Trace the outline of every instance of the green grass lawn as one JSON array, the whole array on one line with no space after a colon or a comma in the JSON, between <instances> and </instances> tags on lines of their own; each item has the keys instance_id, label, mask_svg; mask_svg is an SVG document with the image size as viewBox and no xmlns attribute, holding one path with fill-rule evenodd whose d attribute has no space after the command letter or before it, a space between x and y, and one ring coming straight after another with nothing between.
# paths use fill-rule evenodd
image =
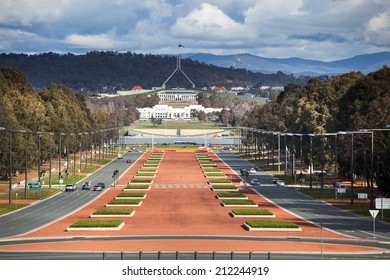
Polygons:
<instances>
[{"instance_id":1,"label":"green grass lawn","mask_svg":"<svg viewBox=\"0 0 390 280\"><path fill-rule=\"evenodd\" d=\"M62 191L61 189L55 188L46 188L46 187L41 189L41 191L35 190L27 190L27 196L25 196L25 190L23 189L18 189L17 191L13 190L12 195L12 199L14 203L18 200L40 200L45 199L49 197ZM4 200L8 200L9 198L8 192L7 194L0 195L0 199Z\"/></svg>"},{"instance_id":2,"label":"green grass lawn","mask_svg":"<svg viewBox=\"0 0 390 280\"><path fill-rule=\"evenodd\" d=\"M157 126L153 126L153 125L150 121L147 121L143 122L138 122L132 123L130 129L153 129L158 128L163 129L161 128L174 129L223 129L227 127L221 123L208 122L190 121L171 121L163 122L161 125Z\"/></svg>"},{"instance_id":3,"label":"green grass lawn","mask_svg":"<svg viewBox=\"0 0 390 280\"><path fill-rule=\"evenodd\" d=\"M16 211L14 210L20 209L28 205L24 204L18 204L13 201L14 204L0 204L0 216L8 213L11 212Z\"/></svg>"},{"instance_id":4,"label":"green grass lawn","mask_svg":"<svg viewBox=\"0 0 390 280\"><path fill-rule=\"evenodd\" d=\"M145 193L141 193L127 192L123 192L121 193L120 193L116 196L119 197L144 197L145 195Z\"/></svg>"}]
</instances>

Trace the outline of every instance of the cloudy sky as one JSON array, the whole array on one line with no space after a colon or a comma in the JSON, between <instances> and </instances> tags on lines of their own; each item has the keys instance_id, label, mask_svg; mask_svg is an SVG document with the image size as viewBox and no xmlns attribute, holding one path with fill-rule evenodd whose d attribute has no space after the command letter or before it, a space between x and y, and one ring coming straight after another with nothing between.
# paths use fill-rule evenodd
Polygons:
<instances>
[{"instance_id":1,"label":"cloudy sky","mask_svg":"<svg viewBox=\"0 0 390 280\"><path fill-rule=\"evenodd\" d=\"M390 51L390 0L190 0L18 0L0 0L0 52L29 53L39 53L51 51L59 53L83 53L93 50L104 50L159 54L176 53L179 42L186 47L180 52L200 52L218 54L250 53L259 56L280 58L297 57L329 61L366 53Z\"/></svg>"}]
</instances>

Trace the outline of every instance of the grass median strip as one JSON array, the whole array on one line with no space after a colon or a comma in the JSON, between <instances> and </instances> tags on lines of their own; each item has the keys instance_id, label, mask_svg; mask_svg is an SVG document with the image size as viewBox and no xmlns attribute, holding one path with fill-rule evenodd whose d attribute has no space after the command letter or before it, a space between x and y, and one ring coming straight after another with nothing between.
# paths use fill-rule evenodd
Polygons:
<instances>
[{"instance_id":1,"label":"grass median strip","mask_svg":"<svg viewBox=\"0 0 390 280\"><path fill-rule=\"evenodd\" d=\"M141 200L136 199L120 200L115 200L115 199L110 201L109 200L108 205L136 205L140 204Z\"/></svg>"},{"instance_id":2,"label":"grass median strip","mask_svg":"<svg viewBox=\"0 0 390 280\"><path fill-rule=\"evenodd\" d=\"M246 200L230 199L221 200L223 201L221 202L225 205L258 205L252 200Z\"/></svg>"},{"instance_id":3,"label":"grass median strip","mask_svg":"<svg viewBox=\"0 0 390 280\"><path fill-rule=\"evenodd\" d=\"M70 226L70 228L115 228L119 227L122 223L122 221L120 220L79 220Z\"/></svg>"},{"instance_id":4,"label":"grass median strip","mask_svg":"<svg viewBox=\"0 0 390 280\"><path fill-rule=\"evenodd\" d=\"M241 216L239 215L245 216L250 215L252 216L256 215L263 216L268 215L270 216L274 214L270 211L266 209L235 209L231 211L234 215Z\"/></svg>"},{"instance_id":5,"label":"grass median strip","mask_svg":"<svg viewBox=\"0 0 390 280\"><path fill-rule=\"evenodd\" d=\"M130 208L122 208L118 209L99 209L94 212L93 215L130 215L132 214L134 210Z\"/></svg>"},{"instance_id":6,"label":"grass median strip","mask_svg":"<svg viewBox=\"0 0 390 280\"><path fill-rule=\"evenodd\" d=\"M245 222L245 223L252 228L298 228L300 227L296 224L288 221L279 221L259 220L249 220Z\"/></svg>"},{"instance_id":7,"label":"grass median strip","mask_svg":"<svg viewBox=\"0 0 390 280\"><path fill-rule=\"evenodd\" d=\"M129 184L131 185L126 186L124 190L149 190L150 188L150 186L148 185L133 185Z\"/></svg>"},{"instance_id":8,"label":"grass median strip","mask_svg":"<svg viewBox=\"0 0 390 280\"><path fill-rule=\"evenodd\" d=\"M123 192L121 193L120 193L116 196L119 197L144 197L145 195L145 193L141 193L129 192Z\"/></svg>"},{"instance_id":9,"label":"grass median strip","mask_svg":"<svg viewBox=\"0 0 390 280\"><path fill-rule=\"evenodd\" d=\"M222 192L217 194L217 196L220 198L246 198L246 195L242 193L236 192Z\"/></svg>"}]
</instances>

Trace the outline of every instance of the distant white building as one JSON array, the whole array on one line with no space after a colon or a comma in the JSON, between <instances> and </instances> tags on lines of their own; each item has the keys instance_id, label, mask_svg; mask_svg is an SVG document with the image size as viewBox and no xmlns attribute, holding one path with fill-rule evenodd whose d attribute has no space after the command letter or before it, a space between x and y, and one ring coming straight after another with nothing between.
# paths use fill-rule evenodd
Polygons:
<instances>
[{"instance_id":1,"label":"distant white building","mask_svg":"<svg viewBox=\"0 0 390 280\"><path fill-rule=\"evenodd\" d=\"M140 119L160 118L161 119L174 119L178 118L185 119L191 119L191 110L203 111L207 114L208 113L221 112L223 108L205 108L201 105L191 105L180 108L175 108L168 105L163 104L159 104L154 106L153 108L148 107L142 108L136 108L140 113Z\"/></svg>"},{"instance_id":2,"label":"distant white building","mask_svg":"<svg viewBox=\"0 0 390 280\"><path fill-rule=\"evenodd\" d=\"M167 90L159 91L157 94L160 100L160 103L190 103L197 104L197 98L198 92L196 91L191 90L175 89L177 90L173 89L171 90Z\"/></svg>"}]
</instances>

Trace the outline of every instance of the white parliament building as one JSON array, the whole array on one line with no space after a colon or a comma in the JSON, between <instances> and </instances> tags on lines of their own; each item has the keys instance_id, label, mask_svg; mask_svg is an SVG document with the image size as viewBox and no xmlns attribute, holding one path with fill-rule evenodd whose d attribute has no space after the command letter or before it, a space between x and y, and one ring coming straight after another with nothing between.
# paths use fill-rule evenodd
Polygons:
<instances>
[{"instance_id":1,"label":"white parliament building","mask_svg":"<svg viewBox=\"0 0 390 280\"><path fill-rule=\"evenodd\" d=\"M201 105L191 105L180 108L170 106L166 104L155 105L153 108L148 107L136 109L140 112L140 119L160 118L161 119L191 119L191 110L203 111L207 114L208 113L221 112L223 108L205 108Z\"/></svg>"}]
</instances>

